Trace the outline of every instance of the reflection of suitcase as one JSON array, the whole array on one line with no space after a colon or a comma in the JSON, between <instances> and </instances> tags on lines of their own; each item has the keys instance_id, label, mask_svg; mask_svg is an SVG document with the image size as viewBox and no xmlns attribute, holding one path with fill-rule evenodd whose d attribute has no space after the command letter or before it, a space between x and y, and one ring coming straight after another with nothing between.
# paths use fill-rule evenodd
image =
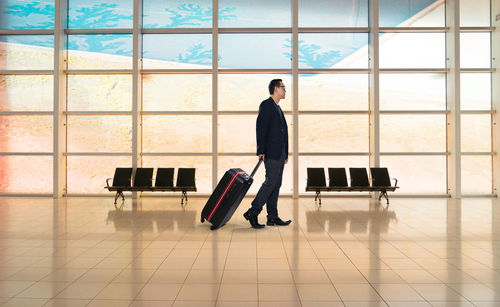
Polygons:
<instances>
[{"instance_id":1,"label":"reflection of suitcase","mask_svg":"<svg viewBox=\"0 0 500 307\"><path fill-rule=\"evenodd\" d=\"M253 177L263 160L259 160L251 175L238 168L231 169L226 172L220 181L204 207L201 216L201 220L202 224L206 220L212 223L211 230L214 230L226 224L232 216L250 187L253 181Z\"/></svg>"}]
</instances>

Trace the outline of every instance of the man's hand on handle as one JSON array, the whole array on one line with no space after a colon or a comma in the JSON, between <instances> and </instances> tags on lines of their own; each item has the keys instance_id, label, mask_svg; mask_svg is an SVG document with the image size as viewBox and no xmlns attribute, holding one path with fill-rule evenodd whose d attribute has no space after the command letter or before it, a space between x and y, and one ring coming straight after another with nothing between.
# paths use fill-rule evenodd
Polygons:
<instances>
[{"instance_id":1,"label":"man's hand on handle","mask_svg":"<svg viewBox=\"0 0 500 307\"><path fill-rule=\"evenodd\" d=\"M259 155L259 161L261 158L263 162L265 159L265 154L259 154L258 157Z\"/></svg>"}]
</instances>

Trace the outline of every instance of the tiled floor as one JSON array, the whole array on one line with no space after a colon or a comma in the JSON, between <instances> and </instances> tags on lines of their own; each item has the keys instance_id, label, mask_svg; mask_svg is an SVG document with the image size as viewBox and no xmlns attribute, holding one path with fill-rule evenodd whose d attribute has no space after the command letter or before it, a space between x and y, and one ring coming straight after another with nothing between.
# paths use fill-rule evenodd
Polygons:
<instances>
[{"instance_id":1,"label":"tiled floor","mask_svg":"<svg viewBox=\"0 0 500 307\"><path fill-rule=\"evenodd\" d=\"M365 198L325 198L319 208L310 197L294 200L285 197L280 200L280 216L294 220L290 226L253 230L242 216L252 199L245 199L231 221L218 231L210 231L208 223L200 224L200 212L206 198L190 198L188 206L181 209L178 198L161 198L127 199L122 210L114 209L112 198L74 198L54 200L49 198L0 198L0 306L273 306L500 306L500 200L484 198L455 200L451 199L411 199L393 198L389 207ZM264 222L265 214L261 214L260 222Z\"/></svg>"}]
</instances>

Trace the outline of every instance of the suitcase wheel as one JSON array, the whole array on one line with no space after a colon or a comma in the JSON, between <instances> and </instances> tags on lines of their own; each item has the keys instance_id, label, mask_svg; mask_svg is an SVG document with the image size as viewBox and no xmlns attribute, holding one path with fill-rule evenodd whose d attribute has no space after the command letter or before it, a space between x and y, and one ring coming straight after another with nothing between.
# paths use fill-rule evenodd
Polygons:
<instances>
[{"instance_id":1,"label":"suitcase wheel","mask_svg":"<svg viewBox=\"0 0 500 307\"><path fill-rule=\"evenodd\" d=\"M205 220L202 216L201 219L201 223L204 223Z\"/></svg>"},{"instance_id":2,"label":"suitcase wheel","mask_svg":"<svg viewBox=\"0 0 500 307\"><path fill-rule=\"evenodd\" d=\"M212 231L217 229L217 227L213 225L209 228L212 230Z\"/></svg>"}]
</instances>

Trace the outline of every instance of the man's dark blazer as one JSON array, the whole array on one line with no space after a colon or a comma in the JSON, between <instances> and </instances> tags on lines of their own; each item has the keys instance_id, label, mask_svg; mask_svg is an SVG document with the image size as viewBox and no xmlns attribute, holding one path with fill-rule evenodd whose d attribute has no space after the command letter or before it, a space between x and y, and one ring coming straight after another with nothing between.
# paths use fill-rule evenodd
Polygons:
<instances>
[{"instance_id":1,"label":"man's dark blazer","mask_svg":"<svg viewBox=\"0 0 500 307\"><path fill-rule=\"evenodd\" d=\"M285 117L272 98L270 97L262 102L260 105L256 125L257 149L257 155L265 154L265 159L280 160L283 149L285 147L286 159L288 158L288 129ZM283 116L284 131L282 131L282 124L281 117Z\"/></svg>"}]
</instances>

